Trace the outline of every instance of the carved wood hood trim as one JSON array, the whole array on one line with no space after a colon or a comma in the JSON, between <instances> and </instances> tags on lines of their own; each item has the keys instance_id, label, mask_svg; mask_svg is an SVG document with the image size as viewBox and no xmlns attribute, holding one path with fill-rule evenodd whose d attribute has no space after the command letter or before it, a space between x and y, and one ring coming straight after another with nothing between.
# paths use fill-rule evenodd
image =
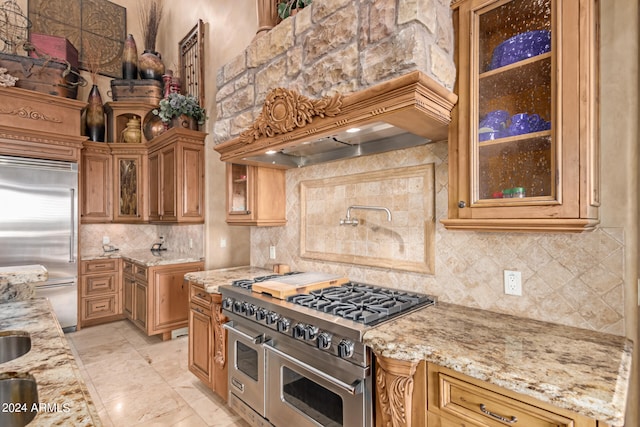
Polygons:
<instances>
[{"instance_id":1,"label":"carved wood hood trim","mask_svg":"<svg viewBox=\"0 0 640 427\"><path fill-rule=\"evenodd\" d=\"M310 99L294 91L281 88L274 89L267 96L261 113L252 125L237 137L214 147L221 155L221 160L226 162L253 163L242 158L263 154L268 150L278 150L351 128L382 121L432 141L446 140L451 116L451 111L458 97L421 72L415 71L402 76L346 96L338 94L316 100Z\"/></svg>"}]
</instances>

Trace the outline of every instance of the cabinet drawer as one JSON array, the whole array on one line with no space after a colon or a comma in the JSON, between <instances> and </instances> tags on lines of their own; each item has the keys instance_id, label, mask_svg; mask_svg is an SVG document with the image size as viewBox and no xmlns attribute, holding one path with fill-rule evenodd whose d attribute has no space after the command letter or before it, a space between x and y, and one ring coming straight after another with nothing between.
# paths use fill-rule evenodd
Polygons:
<instances>
[{"instance_id":1,"label":"cabinet drawer","mask_svg":"<svg viewBox=\"0 0 640 427\"><path fill-rule=\"evenodd\" d=\"M125 274L134 275L134 264L131 262L127 261L123 261L123 273Z\"/></svg>"},{"instance_id":2,"label":"cabinet drawer","mask_svg":"<svg viewBox=\"0 0 640 427\"><path fill-rule=\"evenodd\" d=\"M135 264L133 265L134 275L138 278L144 280L145 282L147 281L148 269L145 267Z\"/></svg>"},{"instance_id":3,"label":"cabinet drawer","mask_svg":"<svg viewBox=\"0 0 640 427\"><path fill-rule=\"evenodd\" d=\"M102 275L83 276L81 279L82 281L82 295L86 297L103 294L117 292L117 279L115 274L106 274Z\"/></svg>"},{"instance_id":4,"label":"cabinet drawer","mask_svg":"<svg viewBox=\"0 0 640 427\"><path fill-rule=\"evenodd\" d=\"M106 272L118 272L118 259L108 259L106 260L102 260L82 261L82 274L88 274Z\"/></svg>"},{"instance_id":5,"label":"cabinet drawer","mask_svg":"<svg viewBox=\"0 0 640 427\"><path fill-rule=\"evenodd\" d=\"M503 427L507 425L518 425L530 427L550 427L554 426L565 427L574 426L574 420L483 388L460 380L439 372L440 400L440 409L444 418L451 416L462 421L471 421L475 425L493 427ZM442 425L466 425L462 423L446 423Z\"/></svg>"},{"instance_id":6,"label":"cabinet drawer","mask_svg":"<svg viewBox=\"0 0 640 427\"><path fill-rule=\"evenodd\" d=\"M118 315L118 299L117 295L110 295L105 297L83 298L82 311L83 309L82 318L85 320L97 319L103 317Z\"/></svg>"},{"instance_id":7,"label":"cabinet drawer","mask_svg":"<svg viewBox=\"0 0 640 427\"><path fill-rule=\"evenodd\" d=\"M212 300L212 295L204 290L202 286L190 282L190 300L191 302L203 305L206 307L210 307Z\"/></svg>"}]
</instances>

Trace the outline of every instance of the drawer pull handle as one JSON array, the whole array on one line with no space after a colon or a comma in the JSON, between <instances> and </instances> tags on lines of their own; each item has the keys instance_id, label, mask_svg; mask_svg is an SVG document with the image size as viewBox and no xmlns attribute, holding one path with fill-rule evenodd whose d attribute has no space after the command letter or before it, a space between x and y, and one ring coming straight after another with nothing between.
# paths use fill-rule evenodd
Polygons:
<instances>
[{"instance_id":1,"label":"drawer pull handle","mask_svg":"<svg viewBox=\"0 0 640 427\"><path fill-rule=\"evenodd\" d=\"M204 314L203 310L199 309L201 308L193 307L193 310L201 314Z\"/></svg>"},{"instance_id":2,"label":"drawer pull handle","mask_svg":"<svg viewBox=\"0 0 640 427\"><path fill-rule=\"evenodd\" d=\"M485 405L484 404L480 404L480 409L483 413L488 415L503 422L513 424L517 422L517 417L513 416L512 415L510 419L497 414L491 412L487 410Z\"/></svg>"}]
</instances>

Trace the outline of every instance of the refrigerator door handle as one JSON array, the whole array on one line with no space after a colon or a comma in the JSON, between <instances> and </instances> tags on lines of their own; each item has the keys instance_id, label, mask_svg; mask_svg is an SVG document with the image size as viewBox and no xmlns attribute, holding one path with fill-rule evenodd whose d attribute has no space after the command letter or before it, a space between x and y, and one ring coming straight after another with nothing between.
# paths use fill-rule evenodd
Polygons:
<instances>
[{"instance_id":1,"label":"refrigerator door handle","mask_svg":"<svg viewBox=\"0 0 640 427\"><path fill-rule=\"evenodd\" d=\"M75 236L75 214L76 216L75 207L75 189L71 187L70 191L71 213L70 217L71 227L69 247L69 263L75 263L76 261L74 250Z\"/></svg>"},{"instance_id":2,"label":"refrigerator door handle","mask_svg":"<svg viewBox=\"0 0 640 427\"><path fill-rule=\"evenodd\" d=\"M44 284L40 285L36 285L36 289L39 290L52 289L57 288L70 287L75 286L76 283L74 279L69 280L67 279L63 279L65 280L55 281L49 281Z\"/></svg>"}]
</instances>

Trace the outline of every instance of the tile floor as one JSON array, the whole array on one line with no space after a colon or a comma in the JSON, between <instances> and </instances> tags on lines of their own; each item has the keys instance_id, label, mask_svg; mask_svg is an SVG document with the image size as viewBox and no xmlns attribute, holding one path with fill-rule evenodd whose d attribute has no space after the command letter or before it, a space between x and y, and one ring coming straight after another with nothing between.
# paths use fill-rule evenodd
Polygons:
<instances>
[{"instance_id":1,"label":"tile floor","mask_svg":"<svg viewBox=\"0 0 640 427\"><path fill-rule=\"evenodd\" d=\"M97 409L104 427L161 426L194 427L207 426L234 427L249 427L246 423L231 411L218 396L204 386L188 369L188 337L184 336L163 342L159 337L148 337L127 320L86 328L76 332L65 334Z\"/></svg>"}]
</instances>

